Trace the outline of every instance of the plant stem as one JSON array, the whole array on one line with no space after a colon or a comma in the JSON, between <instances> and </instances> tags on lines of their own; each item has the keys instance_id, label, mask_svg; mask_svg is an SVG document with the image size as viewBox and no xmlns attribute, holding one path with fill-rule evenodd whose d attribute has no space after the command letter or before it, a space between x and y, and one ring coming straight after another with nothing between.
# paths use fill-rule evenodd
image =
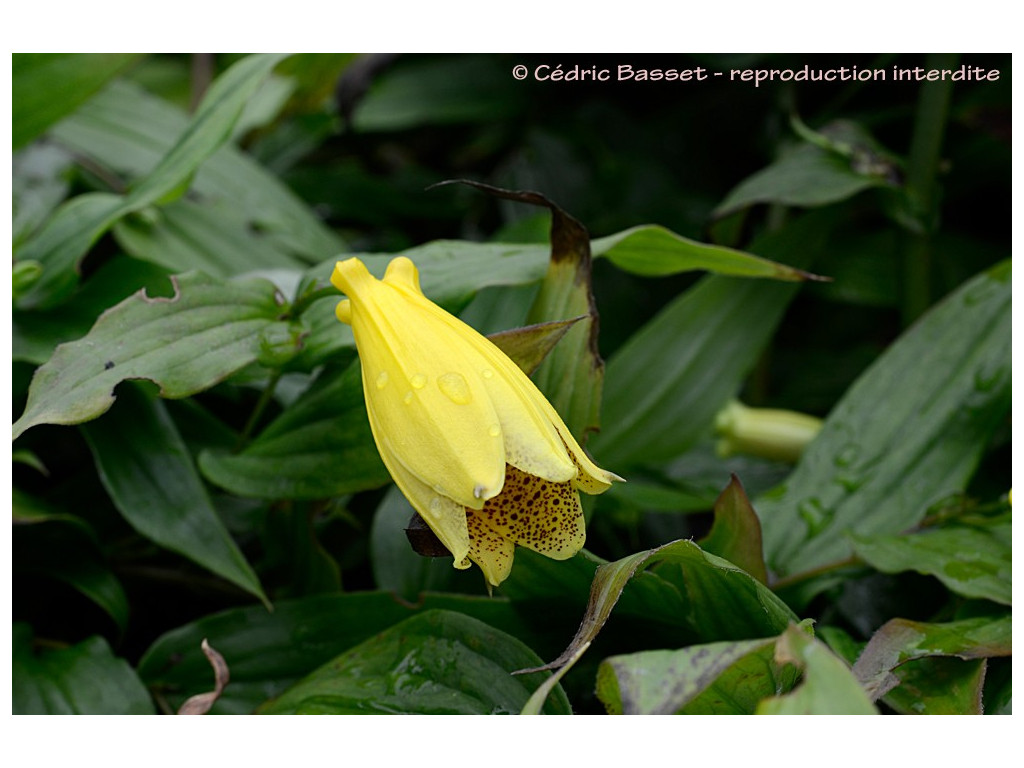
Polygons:
<instances>
[{"instance_id":1,"label":"plant stem","mask_svg":"<svg viewBox=\"0 0 1024 768\"><path fill-rule=\"evenodd\" d=\"M273 396L277 384L282 374L281 369L274 369L271 374L269 379L242 432L239 437L236 447L236 451L241 449L248 440L252 432Z\"/></svg>"},{"instance_id":2,"label":"plant stem","mask_svg":"<svg viewBox=\"0 0 1024 768\"><path fill-rule=\"evenodd\" d=\"M850 557L823 565L809 570L783 577L770 584L772 591L778 591L779 589L792 587L794 585L828 573L833 571L858 565L862 563L860 559L854 556Z\"/></svg>"},{"instance_id":3,"label":"plant stem","mask_svg":"<svg viewBox=\"0 0 1024 768\"><path fill-rule=\"evenodd\" d=\"M905 183L909 219L916 224L916 231L906 236L902 309L904 325L908 325L925 311L931 303L930 289L932 260L931 235L935 228L938 214L938 187L937 180L942 142L946 126L953 83L944 79L926 82L922 87L917 107ZM959 58L959 54L930 54L925 63L925 69L953 69Z\"/></svg>"},{"instance_id":4,"label":"plant stem","mask_svg":"<svg viewBox=\"0 0 1024 768\"><path fill-rule=\"evenodd\" d=\"M308 292L293 303L288 315L293 319L298 319L309 307L312 303L323 298L332 297L340 300L343 296L337 289L330 285Z\"/></svg>"}]
</instances>

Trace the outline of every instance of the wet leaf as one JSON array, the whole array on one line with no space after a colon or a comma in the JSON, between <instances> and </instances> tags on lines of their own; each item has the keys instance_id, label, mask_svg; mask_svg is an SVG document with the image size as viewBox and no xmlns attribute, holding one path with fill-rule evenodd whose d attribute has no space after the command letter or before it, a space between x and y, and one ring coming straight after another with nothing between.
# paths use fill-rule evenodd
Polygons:
<instances>
[{"instance_id":1,"label":"wet leaf","mask_svg":"<svg viewBox=\"0 0 1024 768\"><path fill-rule=\"evenodd\" d=\"M848 558L854 551L848 533L863 536L894 535L920 522L931 506L965 489L994 429L1007 417L1010 405L1010 264L1005 262L971 280L939 304L902 336L857 380L827 418L818 437L807 447L791 477L781 486L755 500L763 531L767 566L778 575L788 577Z\"/></svg>"},{"instance_id":2,"label":"wet leaf","mask_svg":"<svg viewBox=\"0 0 1024 768\"><path fill-rule=\"evenodd\" d=\"M422 611L436 609L461 612L533 646L544 638L528 629L509 602L498 598L427 594L416 605L402 603L389 593L364 591L275 601L273 613L260 606L234 609L207 616L164 634L146 651L138 666L139 676L167 702L167 709L176 710L187 698L210 690L210 664L199 649L204 637L222 654L231 670L231 683L211 709L211 713L230 714L248 713L342 653L366 641L378 633Z\"/></svg>"},{"instance_id":3,"label":"wet leaf","mask_svg":"<svg viewBox=\"0 0 1024 768\"><path fill-rule=\"evenodd\" d=\"M514 670L537 662L537 656L518 640L468 616L448 611L429 611L406 620L345 653L319 669L259 710L266 714L318 713L323 714L515 714L522 710L534 689L545 679L545 675L511 675ZM558 688L545 708L547 714L572 714L566 697Z\"/></svg>"},{"instance_id":4,"label":"wet leaf","mask_svg":"<svg viewBox=\"0 0 1024 768\"><path fill-rule=\"evenodd\" d=\"M852 537L854 553L873 567L885 573L895 573L911 570L936 577L954 593L971 598L982 598L1006 605L1012 604L1011 561L1011 524L1008 514L1001 522L991 521L983 525L956 523L939 528L930 528L902 536Z\"/></svg>"}]
</instances>

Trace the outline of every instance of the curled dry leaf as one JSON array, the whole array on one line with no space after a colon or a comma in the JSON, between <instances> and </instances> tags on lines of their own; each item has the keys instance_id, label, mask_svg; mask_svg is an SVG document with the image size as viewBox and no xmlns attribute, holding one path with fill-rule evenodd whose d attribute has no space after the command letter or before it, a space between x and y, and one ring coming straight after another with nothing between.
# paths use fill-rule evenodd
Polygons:
<instances>
[{"instance_id":1,"label":"curled dry leaf","mask_svg":"<svg viewBox=\"0 0 1024 768\"><path fill-rule=\"evenodd\" d=\"M221 695L230 678L228 667L222 655L209 645L205 637L201 644L202 651L212 666L215 676L215 687L213 691L195 695L184 702L178 711L178 715L199 715L206 714Z\"/></svg>"}]
</instances>

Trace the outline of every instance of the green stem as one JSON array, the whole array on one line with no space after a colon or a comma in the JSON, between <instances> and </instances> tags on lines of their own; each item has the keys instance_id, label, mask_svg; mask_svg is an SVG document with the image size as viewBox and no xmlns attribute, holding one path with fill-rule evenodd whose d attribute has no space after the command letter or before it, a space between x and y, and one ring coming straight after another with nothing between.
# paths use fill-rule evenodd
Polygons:
<instances>
[{"instance_id":1,"label":"green stem","mask_svg":"<svg viewBox=\"0 0 1024 768\"><path fill-rule=\"evenodd\" d=\"M928 81L923 85L917 107L905 183L909 218L915 225L916 231L906 236L903 290L903 320L907 326L925 311L931 302L932 251L930 237L935 227L938 213L938 175L942 145L953 85L951 80ZM954 69L959 58L959 54L930 54L925 63L925 69Z\"/></svg>"},{"instance_id":2,"label":"green stem","mask_svg":"<svg viewBox=\"0 0 1024 768\"><path fill-rule=\"evenodd\" d=\"M862 564L862 562L859 558L852 556L848 558L823 565L813 569L783 577L770 584L771 589L776 592L781 589L788 588L817 577L838 570Z\"/></svg>"},{"instance_id":3,"label":"green stem","mask_svg":"<svg viewBox=\"0 0 1024 768\"><path fill-rule=\"evenodd\" d=\"M315 302L321 299L331 297L339 299L343 297L338 289L330 285L307 293L294 301L288 315L293 319L297 319Z\"/></svg>"},{"instance_id":4,"label":"green stem","mask_svg":"<svg viewBox=\"0 0 1024 768\"><path fill-rule=\"evenodd\" d=\"M272 398L279 380L282 374L281 369L274 369L271 374L266 386L261 394L260 398L253 410L236 444L236 451L241 449L248 440L262 415Z\"/></svg>"}]
</instances>

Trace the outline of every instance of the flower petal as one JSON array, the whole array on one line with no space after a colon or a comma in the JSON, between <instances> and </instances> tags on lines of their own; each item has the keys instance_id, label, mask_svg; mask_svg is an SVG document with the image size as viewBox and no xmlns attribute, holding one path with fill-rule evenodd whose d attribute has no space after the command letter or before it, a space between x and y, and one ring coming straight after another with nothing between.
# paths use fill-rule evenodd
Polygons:
<instances>
[{"instance_id":1,"label":"flower petal","mask_svg":"<svg viewBox=\"0 0 1024 768\"><path fill-rule=\"evenodd\" d=\"M498 586L508 577L513 564L515 544L497 532L490 529L478 516L482 513L477 510L467 510L467 522L470 528L470 545L468 557L480 567L490 585Z\"/></svg>"},{"instance_id":2,"label":"flower petal","mask_svg":"<svg viewBox=\"0 0 1024 768\"><path fill-rule=\"evenodd\" d=\"M554 483L529 475L509 465L506 474L505 488L499 496L488 501L481 510L467 511L467 520L471 541L480 536L491 538L496 535L556 560L568 559L578 553L585 543L585 531L584 518L578 492L571 482Z\"/></svg>"},{"instance_id":3,"label":"flower petal","mask_svg":"<svg viewBox=\"0 0 1024 768\"><path fill-rule=\"evenodd\" d=\"M371 413L370 424L378 450L385 465L399 489L424 521L438 537L442 543L454 556L456 567L469 567L464 561L470 550L470 541L466 517L466 508L449 498L442 496L420 480L404 466L395 454L386 435L381 432Z\"/></svg>"},{"instance_id":4,"label":"flower petal","mask_svg":"<svg viewBox=\"0 0 1024 768\"><path fill-rule=\"evenodd\" d=\"M572 460L578 471L574 481L574 486L580 490L592 495L601 494L610 488L613 482L626 482L623 478L616 474L598 467L578 444L566 426L559 420L556 426Z\"/></svg>"},{"instance_id":5,"label":"flower petal","mask_svg":"<svg viewBox=\"0 0 1024 768\"><path fill-rule=\"evenodd\" d=\"M504 475L505 455L503 442L489 427L500 422L478 372L482 367L472 339L466 339L433 311L440 309L421 296L412 276L389 267L389 282L375 280L357 259L337 264L332 281L349 296L351 322L363 368L363 381L368 413L373 411L374 434L388 435L393 456L413 475L439 493L465 506L476 508L501 491ZM405 263L414 270L407 258L391 262Z\"/></svg>"}]
</instances>

